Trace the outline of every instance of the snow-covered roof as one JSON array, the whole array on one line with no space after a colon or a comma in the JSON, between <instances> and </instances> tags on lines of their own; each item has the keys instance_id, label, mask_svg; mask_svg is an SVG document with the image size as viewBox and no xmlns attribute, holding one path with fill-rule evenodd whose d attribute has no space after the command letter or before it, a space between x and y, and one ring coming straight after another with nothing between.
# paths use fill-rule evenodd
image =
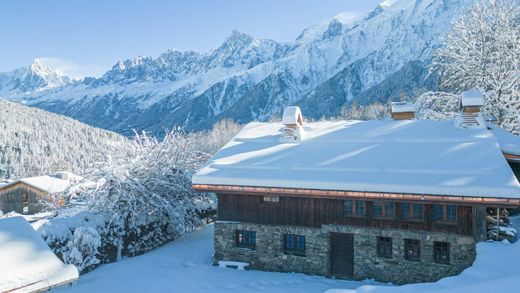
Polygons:
<instances>
[{"instance_id":1,"label":"snow-covered roof","mask_svg":"<svg viewBox=\"0 0 520 293\"><path fill-rule=\"evenodd\" d=\"M295 124L300 125L303 121L303 119L300 108L296 106L291 106L285 108L282 119L282 123L286 125L289 124Z\"/></svg>"},{"instance_id":2,"label":"snow-covered roof","mask_svg":"<svg viewBox=\"0 0 520 293\"><path fill-rule=\"evenodd\" d=\"M484 103L484 97L481 91L477 89L473 89L473 90L466 91L462 93L461 94L462 102L462 106L482 106Z\"/></svg>"},{"instance_id":3,"label":"snow-covered roof","mask_svg":"<svg viewBox=\"0 0 520 293\"><path fill-rule=\"evenodd\" d=\"M495 136L498 141L498 142L503 153L505 153L515 155L520 155L520 136L515 135L503 129L493 126L491 130L492 132Z\"/></svg>"},{"instance_id":4,"label":"snow-covered roof","mask_svg":"<svg viewBox=\"0 0 520 293\"><path fill-rule=\"evenodd\" d=\"M407 102L392 102L392 113L398 113L415 112L415 108L414 104Z\"/></svg>"},{"instance_id":5,"label":"snow-covered roof","mask_svg":"<svg viewBox=\"0 0 520 293\"><path fill-rule=\"evenodd\" d=\"M21 182L38 189L50 193L57 193L65 191L72 183L79 182L84 178L67 172L59 172L53 175L47 175L32 177L22 178L11 182L1 187L11 186L20 182Z\"/></svg>"},{"instance_id":6,"label":"snow-covered roof","mask_svg":"<svg viewBox=\"0 0 520 293\"><path fill-rule=\"evenodd\" d=\"M349 121L309 123L303 126L307 137L296 143L284 143L279 140L283 127L282 123L249 123L200 170L192 177L193 184L250 186L257 187L301 188L308 189L398 193L512 198L520 199L520 185L503 156L494 135L486 129L462 129L455 127L453 121L409 120L403 121L386 120L382 121Z\"/></svg>"},{"instance_id":7,"label":"snow-covered roof","mask_svg":"<svg viewBox=\"0 0 520 293\"><path fill-rule=\"evenodd\" d=\"M69 283L78 279L78 272L75 266L71 265L66 265L62 262L57 257L39 235L24 218L19 217L4 218L0 220L0 292L12 291L29 292L43 291L53 287Z\"/></svg>"}]
</instances>

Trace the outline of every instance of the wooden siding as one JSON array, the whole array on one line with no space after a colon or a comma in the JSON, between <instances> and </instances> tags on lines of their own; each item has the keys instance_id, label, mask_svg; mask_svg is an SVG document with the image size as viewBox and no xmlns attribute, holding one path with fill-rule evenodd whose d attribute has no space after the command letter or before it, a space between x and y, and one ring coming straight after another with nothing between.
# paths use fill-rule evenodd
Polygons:
<instances>
[{"instance_id":1,"label":"wooden siding","mask_svg":"<svg viewBox=\"0 0 520 293\"><path fill-rule=\"evenodd\" d=\"M28 209L27 213L30 214L36 213L41 211L42 207L38 200L48 195L48 193L32 187L26 184L20 182L18 183L0 188L0 210L4 213L12 212L13 211L21 214L24 213L23 209L24 205L23 200L24 194L27 194L28 200Z\"/></svg>"},{"instance_id":2,"label":"wooden siding","mask_svg":"<svg viewBox=\"0 0 520 293\"><path fill-rule=\"evenodd\" d=\"M446 232L468 235L472 235L473 222L472 217L472 207L464 206L457 206L457 224L447 224L433 223L433 208L431 204L424 204L424 220L419 222L399 219L400 205L396 202L395 219L377 219L372 216L372 201L366 201L366 212L364 217L344 216L343 209L345 201L337 199L290 197L280 196L280 202L261 202L261 195L223 194L218 194L218 220L225 221L235 221L261 224L301 226L310 227L320 227L325 224L337 224L386 228Z\"/></svg>"},{"instance_id":3,"label":"wooden siding","mask_svg":"<svg viewBox=\"0 0 520 293\"><path fill-rule=\"evenodd\" d=\"M395 120L413 120L415 117L415 113L413 112L400 112L396 113L392 113L392 119Z\"/></svg>"}]
</instances>

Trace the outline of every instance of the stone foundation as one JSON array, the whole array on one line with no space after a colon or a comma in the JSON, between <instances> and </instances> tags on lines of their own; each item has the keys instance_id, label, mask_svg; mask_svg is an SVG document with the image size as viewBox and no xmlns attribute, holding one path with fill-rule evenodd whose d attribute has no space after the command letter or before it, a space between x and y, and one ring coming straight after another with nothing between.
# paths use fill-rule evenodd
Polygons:
<instances>
[{"instance_id":1,"label":"stone foundation","mask_svg":"<svg viewBox=\"0 0 520 293\"><path fill-rule=\"evenodd\" d=\"M422 282L432 282L444 277L458 274L473 263L476 253L476 245L472 237L454 234L352 226L342 225L324 225L320 228L263 225L235 222L215 222L215 251L214 260L215 264L220 260L224 260L248 262L253 269L287 272L297 272L316 275L330 276L329 236L330 232L349 233L354 234L354 279L360 280L367 278L399 284ZM305 257L283 253L283 234L294 234L306 236L306 246ZM237 248L235 244L235 231L237 230L256 230L256 249ZM433 241L450 242L450 264L440 264L433 261ZM409 261L404 258L404 238L417 239L421 241L421 261ZM392 258L382 258L377 256L377 236L391 237L393 246Z\"/></svg>"}]
</instances>

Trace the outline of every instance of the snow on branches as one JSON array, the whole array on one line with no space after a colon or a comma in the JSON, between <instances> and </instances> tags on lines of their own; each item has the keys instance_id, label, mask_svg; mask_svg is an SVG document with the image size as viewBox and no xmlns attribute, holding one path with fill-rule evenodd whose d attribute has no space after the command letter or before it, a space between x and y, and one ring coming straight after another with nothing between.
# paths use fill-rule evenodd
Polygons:
<instances>
[{"instance_id":1,"label":"snow on branches","mask_svg":"<svg viewBox=\"0 0 520 293\"><path fill-rule=\"evenodd\" d=\"M460 111L460 96L455 94L440 92L426 92L421 95L416 101L415 105L416 109L416 117L419 119L443 120L454 119L459 115Z\"/></svg>"},{"instance_id":2,"label":"snow on branches","mask_svg":"<svg viewBox=\"0 0 520 293\"><path fill-rule=\"evenodd\" d=\"M486 98L484 110L485 114L495 116L497 124L511 131L520 131L520 124L510 124L519 122L520 99L520 21L520 0L482 0L471 8L464 14L454 21L452 29L446 36L444 45L435 54L431 69L441 74L441 86L445 89L453 90L457 92L474 88L482 88L486 93Z\"/></svg>"}]
</instances>

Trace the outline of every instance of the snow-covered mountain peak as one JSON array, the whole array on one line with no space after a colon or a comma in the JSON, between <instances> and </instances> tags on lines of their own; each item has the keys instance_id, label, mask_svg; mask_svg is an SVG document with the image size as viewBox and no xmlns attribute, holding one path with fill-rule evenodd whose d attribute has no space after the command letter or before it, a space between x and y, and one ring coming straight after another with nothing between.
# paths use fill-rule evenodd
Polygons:
<instances>
[{"instance_id":1,"label":"snow-covered mountain peak","mask_svg":"<svg viewBox=\"0 0 520 293\"><path fill-rule=\"evenodd\" d=\"M0 94L9 95L50 89L62 86L72 82L70 78L66 76L61 72L54 69L48 65L41 59L35 59L29 66L16 69L10 72L0 73Z\"/></svg>"},{"instance_id":2,"label":"snow-covered mountain peak","mask_svg":"<svg viewBox=\"0 0 520 293\"><path fill-rule=\"evenodd\" d=\"M56 71L55 71L47 65L40 59L34 59L32 63L30 64L29 68L32 73L42 77L48 76L54 74L60 75L60 73Z\"/></svg>"}]
</instances>

